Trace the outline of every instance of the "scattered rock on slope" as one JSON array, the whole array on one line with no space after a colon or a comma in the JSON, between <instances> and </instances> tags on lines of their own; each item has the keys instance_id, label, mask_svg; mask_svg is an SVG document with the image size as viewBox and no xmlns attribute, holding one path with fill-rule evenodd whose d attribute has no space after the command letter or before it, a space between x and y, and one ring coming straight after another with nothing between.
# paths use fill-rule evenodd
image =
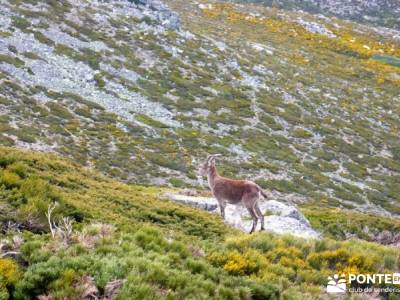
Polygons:
<instances>
[{"instance_id":1,"label":"scattered rock on slope","mask_svg":"<svg viewBox=\"0 0 400 300\"><path fill-rule=\"evenodd\" d=\"M275 200L271 200L267 201L260 201L259 205L265 216L265 228L279 234L290 234L301 237L308 238L319 238L320 234L313 229L308 221L296 207L284 204ZM213 213L219 213L217 202L214 198L189 196L171 193L166 193L165 195L168 199L188 205L206 210ZM249 231L252 223L247 210L243 205L230 205L228 204L225 210L226 218L227 223L235 227L244 231Z\"/></svg>"}]
</instances>

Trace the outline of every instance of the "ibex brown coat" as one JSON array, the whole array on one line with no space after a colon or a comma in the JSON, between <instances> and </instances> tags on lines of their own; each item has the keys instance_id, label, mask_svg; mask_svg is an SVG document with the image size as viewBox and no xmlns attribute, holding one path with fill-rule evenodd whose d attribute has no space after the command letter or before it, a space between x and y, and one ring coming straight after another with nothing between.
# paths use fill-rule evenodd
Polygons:
<instances>
[{"instance_id":1,"label":"ibex brown coat","mask_svg":"<svg viewBox=\"0 0 400 300\"><path fill-rule=\"evenodd\" d=\"M261 230L264 230L264 217L257 203L260 196L267 197L264 191L254 182L246 180L235 180L223 177L219 175L215 166L215 158L221 155L218 154L214 155L210 155L202 166L200 170L201 175L208 177L208 183L213 195L218 200L222 218L225 219L225 211L226 203L234 204L238 204L242 203L248 210L253 220L253 224L250 233L254 232L256 228L258 219L260 219L261 225Z\"/></svg>"}]
</instances>

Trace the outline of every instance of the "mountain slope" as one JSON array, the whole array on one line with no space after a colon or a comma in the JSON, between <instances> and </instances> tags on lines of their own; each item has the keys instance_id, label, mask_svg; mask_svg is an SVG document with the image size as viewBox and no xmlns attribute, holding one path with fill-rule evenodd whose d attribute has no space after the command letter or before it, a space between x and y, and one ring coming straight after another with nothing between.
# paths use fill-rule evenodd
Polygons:
<instances>
[{"instance_id":1,"label":"mountain slope","mask_svg":"<svg viewBox=\"0 0 400 300\"><path fill-rule=\"evenodd\" d=\"M328 275L338 272L394 272L400 268L399 249L356 240L338 242L330 239L306 240L289 236L277 236L270 233L243 234L227 227L218 216L160 199L163 189L123 184L57 156L7 148L0 148L0 205L2 212L0 219L0 295L6 300L10 294L15 299L31 299L38 296L54 299L92 299L99 296L108 299L277 299L281 296L290 299L309 299L325 297L325 287ZM52 219L62 229L62 216L75 220L69 234L64 231L56 233L54 237L50 234L45 213L53 200L58 203Z\"/></svg>"},{"instance_id":2,"label":"mountain slope","mask_svg":"<svg viewBox=\"0 0 400 300\"><path fill-rule=\"evenodd\" d=\"M252 5L241 5L213 2L167 1L173 12L158 1L13 1L1 1L0 64L0 144L58 153L124 181L149 184L199 187L202 183L196 172L199 163L210 153L223 153L226 159L217 165L225 176L253 178L280 200L315 203L321 206L346 208L386 215L399 213L400 148L399 139L399 43L392 33L344 21Z\"/></svg>"},{"instance_id":3,"label":"mountain slope","mask_svg":"<svg viewBox=\"0 0 400 300\"><path fill-rule=\"evenodd\" d=\"M301 9L311 13L317 13L329 16L334 16L351 20L363 23L372 24L376 26L381 26L400 30L400 24L399 18L400 14L400 6L398 0L385 0L381 1L371 0L353 0L349 1L339 0L307 0L303 1L295 0L246 0L237 2L248 2L257 3L269 6L277 7L286 9L297 10Z\"/></svg>"}]
</instances>

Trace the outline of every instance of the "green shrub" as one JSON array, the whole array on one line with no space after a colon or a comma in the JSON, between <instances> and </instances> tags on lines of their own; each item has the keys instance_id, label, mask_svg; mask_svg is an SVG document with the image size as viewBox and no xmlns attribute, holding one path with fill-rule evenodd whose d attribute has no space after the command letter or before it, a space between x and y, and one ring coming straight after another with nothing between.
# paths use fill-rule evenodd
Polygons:
<instances>
[{"instance_id":1,"label":"green shrub","mask_svg":"<svg viewBox=\"0 0 400 300\"><path fill-rule=\"evenodd\" d=\"M16 131L15 134L21 141L28 143L35 143L36 141L36 140L35 136L31 133L28 132L24 129L20 129Z\"/></svg>"},{"instance_id":2,"label":"green shrub","mask_svg":"<svg viewBox=\"0 0 400 300\"><path fill-rule=\"evenodd\" d=\"M12 188L19 187L21 183L21 178L17 174L12 172L8 170L5 170L0 173L0 183L5 185L6 187L11 189Z\"/></svg>"},{"instance_id":3,"label":"green shrub","mask_svg":"<svg viewBox=\"0 0 400 300\"><path fill-rule=\"evenodd\" d=\"M307 295L305 295L302 293L296 288L291 287L291 288L285 290L282 294L281 300L304 300L309 299Z\"/></svg>"},{"instance_id":4,"label":"green shrub","mask_svg":"<svg viewBox=\"0 0 400 300\"><path fill-rule=\"evenodd\" d=\"M30 59L35 60L39 60L42 58L39 55L34 52L25 52L21 54L25 55L24 56Z\"/></svg>"},{"instance_id":5,"label":"green shrub","mask_svg":"<svg viewBox=\"0 0 400 300\"><path fill-rule=\"evenodd\" d=\"M62 263L60 259L56 257L52 257L46 262L41 262L36 264L32 266L25 272L23 277L16 286L15 297L19 299L30 299L43 293L47 290L47 286L52 282L58 278L61 273Z\"/></svg>"},{"instance_id":6,"label":"green shrub","mask_svg":"<svg viewBox=\"0 0 400 300\"><path fill-rule=\"evenodd\" d=\"M17 161L17 157L11 153L1 153L4 154L0 156L0 167L4 168L13 163L16 161Z\"/></svg>"},{"instance_id":7,"label":"green shrub","mask_svg":"<svg viewBox=\"0 0 400 300\"><path fill-rule=\"evenodd\" d=\"M28 166L22 162L15 162L8 166L7 165L7 170L8 170L13 173L14 173L20 177L21 178L26 178L26 177L28 173Z\"/></svg>"},{"instance_id":8,"label":"green shrub","mask_svg":"<svg viewBox=\"0 0 400 300\"><path fill-rule=\"evenodd\" d=\"M316 209L312 207L303 206L302 211L310 222L312 227L322 232L327 237L341 240L346 239L349 234L358 238L370 241L374 241L376 235L383 231L396 232L400 229L400 222L394 219L388 218L382 218L374 215L352 212L340 209L322 208ZM368 228L368 233L366 232L366 228Z\"/></svg>"},{"instance_id":9,"label":"green shrub","mask_svg":"<svg viewBox=\"0 0 400 300\"><path fill-rule=\"evenodd\" d=\"M13 20L13 25L18 28L22 30L26 30L31 25L29 21L22 17L20 17L16 16L12 18Z\"/></svg>"},{"instance_id":10,"label":"green shrub","mask_svg":"<svg viewBox=\"0 0 400 300\"><path fill-rule=\"evenodd\" d=\"M143 227L135 233L134 237L137 244L139 246L146 250L151 250L159 252L163 250L167 247L167 243L165 239L163 237L160 231L156 229L153 227L149 227L145 226L147 227Z\"/></svg>"},{"instance_id":11,"label":"green shrub","mask_svg":"<svg viewBox=\"0 0 400 300\"><path fill-rule=\"evenodd\" d=\"M44 34L39 31L36 31L33 33L35 38L41 43L45 44L49 46L53 46L55 45L54 41L53 41L45 36Z\"/></svg>"},{"instance_id":12,"label":"green shrub","mask_svg":"<svg viewBox=\"0 0 400 300\"><path fill-rule=\"evenodd\" d=\"M10 296L5 283L3 279L3 278L0 277L0 300L8 300Z\"/></svg>"},{"instance_id":13,"label":"green shrub","mask_svg":"<svg viewBox=\"0 0 400 300\"><path fill-rule=\"evenodd\" d=\"M297 138L301 138L306 139L310 138L314 135L308 131L301 128L295 128L297 129L293 130L293 136Z\"/></svg>"},{"instance_id":14,"label":"green shrub","mask_svg":"<svg viewBox=\"0 0 400 300\"><path fill-rule=\"evenodd\" d=\"M54 102L49 102L51 103L47 103L47 105L50 109L53 115L56 116L60 117L62 119L71 119L73 118L73 114L66 108Z\"/></svg>"},{"instance_id":15,"label":"green shrub","mask_svg":"<svg viewBox=\"0 0 400 300\"><path fill-rule=\"evenodd\" d=\"M179 188L185 186L185 182L181 179L174 177L173 177L169 179L169 182L175 187Z\"/></svg>"},{"instance_id":16,"label":"green shrub","mask_svg":"<svg viewBox=\"0 0 400 300\"><path fill-rule=\"evenodd\" d=\"M170 127L166 125L146 115L142 114L137 114L135 117L138 121L148 125L152 127L159 128L166 128Z\"/></svg>"},{"instance_id":17,"label":"green shrub","mask_svg":"<svg viewBox=\"0 0 400 300\"><path fill-rule=\"evenodd\" d=\"M251 292L251 298L255 300L259 300L270 299L270 300L279 299L279 292L277 288L269 284L265 283L260 284L258 283L252 283L248 286L250 286Z\"/></svg>"},{"instance_id":18,"label":"green shrub","mask_svg":"<svg viewBox=\"0 0 400 300\"><path fill-rule=\"evenodd\" d=\"M118 299L140 300L145 299L161 299L161 295L157 295L157 294L153 286L149 284L142 281L139 274L131 273L127 278L127 282L122 288L118 295Z\"/></svg>"},{"instance_id":19,"label":"green shrub","mask_svg":"<svg viewBox=\"0 0 400 300\"><path fill-rule=\"evenodd\" d=\"M4 54L0 54L0 62L3 62L14 65L15 67L19 68L25 65L24 61L23 61L16 57L11 56Z\"/></svg>"},{"instance_id":20,"label":"green shrub","mask_svg":"<svg viewBox=\"0 0 400 300\"><path fill-rule=\"evenodd\" d=\"M80 286L80 282L82 277L82 273L78 270L78 271L71 269L65 269L60 274L59 278L49 284L49 288L51 296L55 299L79 299L83 291L84 291L82 286Z\"/></svg>"},{"instance_id":21,"label":"green shrub","mask_svg":"<svg viewBox=\"0 0 400 300\"><path fill-rule=\"evenodd\" d=\"M106 86L106 82L103 79L102 75L100 73L96 73L98 74L95 74L94 79L96 83L96 85L100 88L104 88Z\"/></svg>"}]
</instances>

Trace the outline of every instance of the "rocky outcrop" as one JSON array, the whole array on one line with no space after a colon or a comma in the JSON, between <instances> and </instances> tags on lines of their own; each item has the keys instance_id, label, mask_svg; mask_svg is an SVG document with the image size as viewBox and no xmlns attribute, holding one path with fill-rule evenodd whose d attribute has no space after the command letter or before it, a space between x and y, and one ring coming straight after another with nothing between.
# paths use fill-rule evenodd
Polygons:
<instances>
[{"instance_id":1,"label":"rocky outcrop","mask_svg":"<svg viewBox=\"0 0 400 300\"><path fill-rule=\"evenodd\" d=\"M330 38L334 38L337 36L334 34L324 26L321 24L314 22L308 22L298 17L297 22L305 28L308 32L324 35Z\"/></svg>"},{"instance_id":2,"label":"rocky outcrop","mask_svg":"<svg viewBox=\"0 0 400 300\"><path fill-rule=\"evenodd\" d=\"M273 200L267 201L260 201L259 205L265 216L265 228L279 234L289 234L306 238L319 238L320 234L311 227L309 222L295 206L289 205ZM218 206L215 198L190 196L171 193L166 193L165 195L168 199L188 205L206 210L210 212L219 214ZM248 231L251 226L252 221L250 218L246 208L241 205L230 205L228 204L225 211L226 217L226 223L244 231Z\"/></svg>"},{"instance_id":3,"label":"rocky outcrop","mask_svg":"<svg viewBox=\"0 0 400 300\"><path fill-rule=\"evenodd\" d=\"M396 233L386 230L384 230L375 237L375 241L378 243L385 245L389 245L397 247L400 247L400 233Z\"/></svg>"},{"instance_id":4,"label":"rocky outcrop","mask_svg":"<svg viewBox=\"0 0 400 300\"><path fill-rule=\"evenodd\" d=\"M130 0L130 2L133 2L139 5L141 5L149 8L157 13L157 17L160 22L166 27L169 29L174 30L179 30L181 25L179 16L174 12L171 11L165 4L160 1L156 0Z\"/></svg>"}]
</instances>

